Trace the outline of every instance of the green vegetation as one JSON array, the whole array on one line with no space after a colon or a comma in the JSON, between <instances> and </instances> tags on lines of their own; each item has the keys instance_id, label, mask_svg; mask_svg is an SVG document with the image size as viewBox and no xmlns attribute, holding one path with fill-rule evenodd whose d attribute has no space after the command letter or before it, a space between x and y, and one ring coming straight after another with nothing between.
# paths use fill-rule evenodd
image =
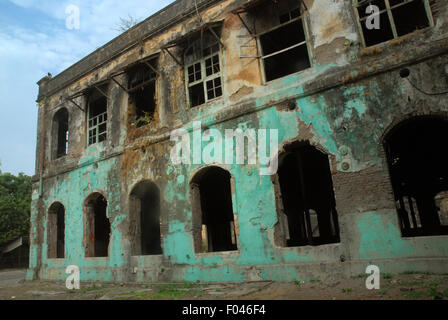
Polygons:
<instances>
[{"instance_id":1,"label":"green vegetation","mask_svg":"<svg viewBox=\"0 0 448 320\"><path fill-rule=\"evenodd\" d=\"M385 279L392 279L392 275L389 273L382 273L382 278Z\"/></svg>"},{"instance_id":2,"label":"green vegetation","mask_svg":"<svg viewBox=\"0 0 448 320\"><path fill-rule=\"evenodd\" d=\"M16 239L19 237L28 235L30 224L31 189L31 177L25 175L21 172L17 177L9 173L0 173L0 246Z\"/></svg>"},{"instance_id":3,"label":"green vegetation","mask_svg":"<svg viewBox=\"0 0 448 320\"><path fill-rule=\"evenodd\" d=\"M151 287L155 290L153 291L148 290L140 291L135 291L122 293L121 296L127 296L131 298L131 299L146 300L148 299L153 300L172 299L176 300L181 298L187 295L200 295L204 293L196 287L198 287L198 285L194 283L184 283L182 284L156 284Z\"/></svg>"},{"instance_id":4,"label":"green vegetation","mask_svg":"<svg viewBox=\"0 0 448 320\"><path fill-rule=\"evenodd\" d=\"M296 285L300 287L301 285L301 281L300 281L296 279L292 281L296 284Z\"/></svg>"},{"instance_id":5,"label":"green vegetation","mask_svg":"<svg viewBox=\"0 0 448 320\"><path fill-rule=\"evenodd\" d=\"M426 292L424 291L418 290L420 291L412 291L414 290L407 292L404 295L405 298L409 299L420 300L426 298L427 296Z\"/></svg>"}]
</instances>

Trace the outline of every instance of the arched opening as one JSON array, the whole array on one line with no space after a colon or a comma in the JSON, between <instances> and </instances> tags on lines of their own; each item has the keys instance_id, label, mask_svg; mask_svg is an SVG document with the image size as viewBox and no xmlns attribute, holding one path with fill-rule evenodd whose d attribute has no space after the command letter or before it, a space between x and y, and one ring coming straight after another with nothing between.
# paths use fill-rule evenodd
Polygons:
<instances>
[{"instance_id":1,"label":"arched opening","mask_svg":"<svg viewBox=\"0 0 448 320\"><path fill-rule=\"evenodd\" d=\"M52 137L53 145L52 150L53 148L53 157L54 159L62 157L68 154L68 142L69 138L68 121L69 115L68 117L68 112L66 108L62 108L58 111L57 111L53 118Z\"/></svg>"},{"instance_id":2,"label":"arched opening","mask_svg":"<svg viewBox=\"0 0 448 320\"><path fill-rule=\"evenodd\" d=\"M149 181L144 181L137 184L133 189L130 196L131 231L131 233L133 240L132 255L153 255L162 254L160 227L160 195L159 190L155 184Z\"/></svg>"},{"instance_id":3,"label":"arched opening","mask_svg":"<svg viewBox=\"0 0 448 320\"><path fill-rule=\"evenodd\" d=\"M107 216L107 200L100 193L94 193L87 198L85 202L84 213L85 211L85 257L107 257L111 230L110 222Z\"/></svg>"},{"instance_id":4,"label":"arched opening","mask_svg":"<svg viewBox=\"0 0 448 320\"><path fill-rule=\"evenodd\" d=\"M48 211L47 222L47 257L51 259L52 258L65 258L65 209L63 205L59 202L54 202L50 207Z\"/></svg>"},{"instance_id":5,"label":"arched opening","mask_svg":"<svg viewBox=\"0 0 448 320\"><path fill-rule=\"evenodd\" d=\"M384 142L392 185L403 236L419 236L448 234L448 228L444 212L439 206L444 203L442 192L448 190L448 154L444 149L448 136L448 120L436 117L422 116L407 120L395 126L386 137Z\"/></svg>"},{"instance_id":6,"label":"arched opening","mask_svg":"<svg viewBox=\"0 0 448 320\"><path fill-rule=\"evenodd\" d=\"M203 169L195 175L191 183L193 206L193 228L195 247L196 252L212 252L237 250L236 229L233 211L231 185L231 176L229 172L219 167L212 166Z\"/></svg>"},{"instance_id":7,"label":"arched opening","mask_svg":"<svg viewBox=\"0 0 448 320\"><path fill-rule=\"evenodd\" d=\"M278 179L283 207L278 213L282 234L283 244L288 247L310 245L319 245L339 242L339 228L329 161L328 156L307 143L298 143L286 147L285 152L279 159Z\"/></svg>"}]
</instances>

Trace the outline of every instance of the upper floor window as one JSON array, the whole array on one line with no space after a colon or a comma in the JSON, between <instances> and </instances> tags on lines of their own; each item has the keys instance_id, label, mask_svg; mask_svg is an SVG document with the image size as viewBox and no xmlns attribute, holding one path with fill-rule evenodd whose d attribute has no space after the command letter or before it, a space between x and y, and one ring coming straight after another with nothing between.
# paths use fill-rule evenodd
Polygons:
<instances>
[{"instance_id":1,"label":"upper floor window","mask_svg":"<svg viewBox=\"0 0 448 320\"><path fill-rule=\"evenodd\" d=\"M128 74L128 89L131 107L134 106L135 116L135 125L138 127L145 125L152 121L154 117L156 109L156 98L157 60L154 59L149 61L145 61L136 65L129 69Z\"/></svg>"},{"instance_id":2,"label":"upper floor window","mask_svg":"<svg viewBox=\"0 0 448 320\"><path fill-rule=\"evenodd\" d=\"M96 143L101 142L107 139L107 98L104 93L107 92L107 85L104 85L95 89L89 94L88 101L88 144L91 145Z\"/></svg>"},{"instance_id":3,"label":"upper floor window","mask_svg":"<svg viewBox=\"0 0 448 320\"><path fill-rule=\"evenodd\" d=\"M222 87L221 66L222 68L220 49L220 42L216 36L218 31L216 28L213 34L209 31L195 37L185 51L184 55L185 73L186 83L188 95L188 102L190 107L194 107L203 104L208 101L220 97L223 93Z\"/></svg>"},{"instance_id":4,"label":"upper floor window","mask_svg":"<svg viewBox=\"0 0 448 320\"><path fill-rule=\"evenodd\" d=\"M52 145L53 157L54 159L62 157L68 154L68 140L69 136L68 123L68 112L66 108L62 108L57 111L53 118L52 131L52 139L53 143Z\"/></svg>"},{"instance_id":5,"label":"upper floor window","mask_svg":"<svg viewBox=\"0 0 448 320\"><path fill-rule=\"evenodd\" d=\"M270 81L291 74L301 71L310 67L311 65L308 47L306 31L303 19L304 10L302 10L301 1L293 1L289 0L271 4L268 6L264 4L253 9L252 14L255 18L256 36L258 40L259 48L259 54L264 75L264 81Z\"/></svg>"},{"instance_id":6,"label":"upper floor window","mask_svg":"<svg viewBox=\"0 0 448 320\"><path fill-rule=\"evenodd\" d=\"M354 5L360 26L362 39L365 46L371 46L406 35L420 29L423 29L432 25L432 15L429 0L354 0Z\"/></svg>"}]
</instances>

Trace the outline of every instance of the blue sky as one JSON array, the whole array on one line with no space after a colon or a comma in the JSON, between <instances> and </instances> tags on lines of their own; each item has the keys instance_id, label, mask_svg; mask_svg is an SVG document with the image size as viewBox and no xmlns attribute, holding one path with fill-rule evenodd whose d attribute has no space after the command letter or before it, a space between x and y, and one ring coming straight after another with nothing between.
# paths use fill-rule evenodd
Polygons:
<instances>
[{"instance_id":1,"label":"blue sky","mask_svg":"<svg viewBox=\"0 0 448 320\"><path fill-rule=\"evenodd\" d=\"M37 110L36 101L38 90L36 82L49 72L54 76L120 34L117 30L121 18L134 17L141 21L174 1L170 0L64 0L0 0L0 170L4 172L34 174L37 125ZM80 14L80 28L71 30L66 27L66 8L70 5L78 6Z\"/></svg>"}]
</instances>

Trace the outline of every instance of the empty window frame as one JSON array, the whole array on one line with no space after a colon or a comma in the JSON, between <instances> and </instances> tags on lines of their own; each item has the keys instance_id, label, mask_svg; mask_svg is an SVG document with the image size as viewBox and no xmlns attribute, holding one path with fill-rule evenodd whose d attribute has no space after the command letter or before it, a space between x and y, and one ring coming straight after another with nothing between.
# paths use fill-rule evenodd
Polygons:
<instances>
[{"instance_id":1,"label":"empty window frame","mask_svg":"<svg viewBox=\"0 0 448 320\"><path fill-rule=\"evenodd\" d=\"M257 37L260 53L261 64L264 74L264 79L266 82L286 76L309 68L311 65L304 18L304 13L302 1L284 1L284 2L265 4L256 10L253 14L256 18Z\"/></svg>"},{"instance_id":2,"label":"empty window frame","mask_svg":"<svg viewBox=\"0 0 448 320\"><path fill-rule=\"evenodd\" d=\"M67 155L68 153L69 129L68 131L69 124L68 126L69 117L68 112L66 108L62 108L56 112L53 118L52 137L53 145L52 149L53 151L54 159L62 157Z\"/></svg>"},{"instance_id":3,"label":"empty window frame","mask_svg":"<svg viewBox=\"0 0 448 320\"><path fill-rule=\"evenodd\" d=\"M109 220L107 216L107 201L100 193L94 193L86 199L84 207L84 214L85 232L84 236L85 246L85 257L108 257L108 252L111 228Z\"/></svg>"},{"instance_id":4,"label":"empty window frame","mask_svg":"<svg viewBox=\"0 0 448 320\"><path fill-rule=\"evenodd\" d=\"M355 12L357 16L363 42L366 47L370 46L394 39L413 32L433 25L433 20L429 0L354 0ZM367 8L372 5L379 9L379 29L369 27L368 20L372 22L377 18L373 19L372 11Z\"/></svg>"},{"instance_id":5,"label":"empty window frame","mask_svg":"<svg viewBox=\"0 0 448 320\"><path fill-rule=\"evenodd\" d=\"M190 107L193 107L201 105L208 101L219 97L223 95L221 69L222 69L221 56L221 49L219 40L214 36L219 34L219 28L213 28L215 35L208 30L194 37L188 46L184 53L185 75L187 89L188 103Z\"/></svg>"},{"instance_id":6,"label":"empty window frame","mask_svg":"<svg viewBox=\"0 0 448 320\"><path fill-rule=\"evenodd\" d=\"M157 60L153 59L138 64L129 69L128 74L128 91L131 103L134 107L135 113L135 126L140 127L147 124L153 120L156 109L156 100Z\"/></svg>"},{"instance_id":7,"label":"empty window frame","mask_svg":"<svg viewBox=\"0 0 448 320\"><path fill-rule=\"evenodd\" d=\"M160 195L159 190L155 184L149 181L142 181L135 186L132 191L130 197L131 234L133 239L132 244L132 255L155 255L162 254L160 227Z\"/></svg>"},{"instance_id":8,"label":"empty window frame","mask_svg":"<svg viewBox=\"0 0 448 320\"><path fill-rule=\"evenodd\" d=\"M283 210L279 210L279 219L284 237L282 242L288 247L310 245L319 245L339 242L339 228L332 181L328 156L310 145L301 143L289 146L280 158L278 174Z\"/></svg>"},{"instance_id":9,"label":"empty window frame","mask_svg":"<svg viewBox=\"0 0 448 320\"><path fill-rule=\"evenodd\" d=\"M395 126L386 137L384 142L401 230L404 237L439 235L448 235L448 222L446 218L446 197L448 189L448 156L441 146L446 145L446 137L448 137L448 120L435 117L417 117L403 122Z\"/></svg>"},{"instance_id":10,"label":"empty window frame","mask_svg":"<svg viewBox=\"0 0 448 320\"><path fill-rule=\"evenodd\" d=\"M50 207L48 211L47 222L47 257L51 259L52 258L65 258L65 209L63 205L59 202L54 202Z\"/></svg>"},{"instance_id":11,"label":"empty window frame","mask_svg":"<svg viewBox=\"0 0 448 320\"><path fill-rule=\"evenodd\" d=\"M98 88L92 89L88 97L88 146L100 142L107 140L107 118L108 120L107 108L108 100L105 94L107 91L107 85L104 85Z\"/></svg>"},{"instance_id":12,"label":"empty window frame","mask_svg":"<svg viewBox=\"0 0 448 320\"><path fill-rule=\"evenodd\" d=\"M205 168L196 174L191 184L193 207L193 233L196 253L209 252L228 251L237 250L236 225L233 210L231 184L231 176L229 172L219 167L212 166L212 167Z\"/></svg>"}]
</instances>

